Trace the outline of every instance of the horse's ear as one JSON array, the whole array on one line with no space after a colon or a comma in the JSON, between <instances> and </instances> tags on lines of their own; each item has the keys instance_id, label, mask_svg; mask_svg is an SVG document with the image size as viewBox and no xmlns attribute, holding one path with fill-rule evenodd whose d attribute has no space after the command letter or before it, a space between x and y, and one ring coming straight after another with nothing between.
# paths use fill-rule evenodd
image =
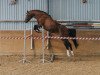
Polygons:
<instances>
[{"instance_id":1,"label":"horse's ear","mask_svg":"<svg viewBox=\"0 0 100 75\"><path fill-rule=\"evenodd\" d=\"M29 11L27 9L27 13L29 13Z\"/></svg>"}]
</instances>

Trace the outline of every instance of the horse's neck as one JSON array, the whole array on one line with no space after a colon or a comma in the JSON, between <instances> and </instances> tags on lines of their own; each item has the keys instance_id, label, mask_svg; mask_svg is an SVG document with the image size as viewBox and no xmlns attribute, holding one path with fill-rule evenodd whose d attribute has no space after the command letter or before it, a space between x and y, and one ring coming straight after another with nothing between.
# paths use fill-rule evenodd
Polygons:
<instances>
[{"instance_id":1,"label":"horse's neck","mask_svg":"<svg viewBox=\"0 0 100 75\"><path fill-rule=\"evenodd\" d=\"M42 18L40 17L44 14L35 14L35 18L37 19Z\"/></svg>"},{"instance_id":2,"label":"horse's neck","mask_svg":"<svg viewBox=\"0 0 100 75\"><path fill-rule=\"evenodd\" d=\"M44 12L37 11L33 11L33 14L36 16L34 18L38 19L42 17L43 18L47 18L47 17L51 18L49 15Z\"/></svg>"},{"instance_id":3,"label":"horse's neck","mask_svg":"<svg viewBox=\"0 0 100 75\"><path fill-rule=\"evenodd\" d=\"M44 14L42 13L37 11L33 11L32 14L36 16L34 18L38 19L40 17Z\"/></svg>"}]
</instances>

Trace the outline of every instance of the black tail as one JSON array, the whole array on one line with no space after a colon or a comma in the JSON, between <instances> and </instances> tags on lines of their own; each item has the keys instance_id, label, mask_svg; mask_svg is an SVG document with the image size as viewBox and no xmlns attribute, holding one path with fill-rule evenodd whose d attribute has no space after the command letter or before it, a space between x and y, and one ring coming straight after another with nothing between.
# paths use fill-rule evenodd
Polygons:
<instances>
[{"instance_id":1,"label":"black tail","mask_svg":"<svg viewBox=\"0 0 100 75\"><path fill-rule=\"evenodd\" d=\"M76 37L76 29L69 29L68 31L69 37L73 37L72 38ZM77 45L79 45L77 40L75 39L72 40L76 48L79 46Z\"/></svg>"}]
</instances>

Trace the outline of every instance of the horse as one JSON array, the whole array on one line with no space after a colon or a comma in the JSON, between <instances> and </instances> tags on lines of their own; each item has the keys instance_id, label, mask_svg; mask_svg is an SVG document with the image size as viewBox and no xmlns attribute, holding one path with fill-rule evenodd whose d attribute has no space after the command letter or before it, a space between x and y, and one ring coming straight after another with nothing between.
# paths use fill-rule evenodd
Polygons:
<instances>
[{"instance_id":1,"label":"horse","mask_svg":"<svg viewBox=\"0 0 100 75\"><path fill-rule=\"evenodd\" d=\"M25 19L25 23L27 23L33 18L35 18L37 21L38 25L43 26L44 29L50 32L50 34L54 34L52 33L59 35L61 37L76 37L76 30L74 29L68 29L66 26L62 25L52 18L50 15L43 11L39 10L29 10L31 11L27 11ZM67 50L67 56L69 57L74 56L74 52L73 51L72 46L68 39L60 39L64 42L63 43L65 46ZM78 43L76 39L72 39L73 42L76 48L78 47Z\"/></svg>"}]
</instances>

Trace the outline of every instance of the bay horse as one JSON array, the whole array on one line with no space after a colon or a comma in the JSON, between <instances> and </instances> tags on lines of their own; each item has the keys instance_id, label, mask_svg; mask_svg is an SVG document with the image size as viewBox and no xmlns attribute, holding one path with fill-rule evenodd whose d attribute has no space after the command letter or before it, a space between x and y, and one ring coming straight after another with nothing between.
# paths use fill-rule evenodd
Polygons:
<instances>
[{"instance_id":1,"label":"bay horse","mask_svg":"<svg viewBox=\"0 0 100 75\"><path fill-rule=\"evenodd\" d=\"M27 11L25 21L25 23L29 22L32 18L35 18L37 21L39 26L43 26L44 29L48 31L52 34L53 33L57 34L61 37L76 37L76 30L74 29L68 29L66 26L62 25L55 20L53 20L53 19L50 15L43 11L39 10L29 10L31 11ZM72 46L68 39L62 39L63 42L67 50L67 55L68 57L73 56L74 56L74 55L73 51ZM78 43L76 39L72 39L73 42L76 48L78 47Z\"/></svg>"}]
</instances>

